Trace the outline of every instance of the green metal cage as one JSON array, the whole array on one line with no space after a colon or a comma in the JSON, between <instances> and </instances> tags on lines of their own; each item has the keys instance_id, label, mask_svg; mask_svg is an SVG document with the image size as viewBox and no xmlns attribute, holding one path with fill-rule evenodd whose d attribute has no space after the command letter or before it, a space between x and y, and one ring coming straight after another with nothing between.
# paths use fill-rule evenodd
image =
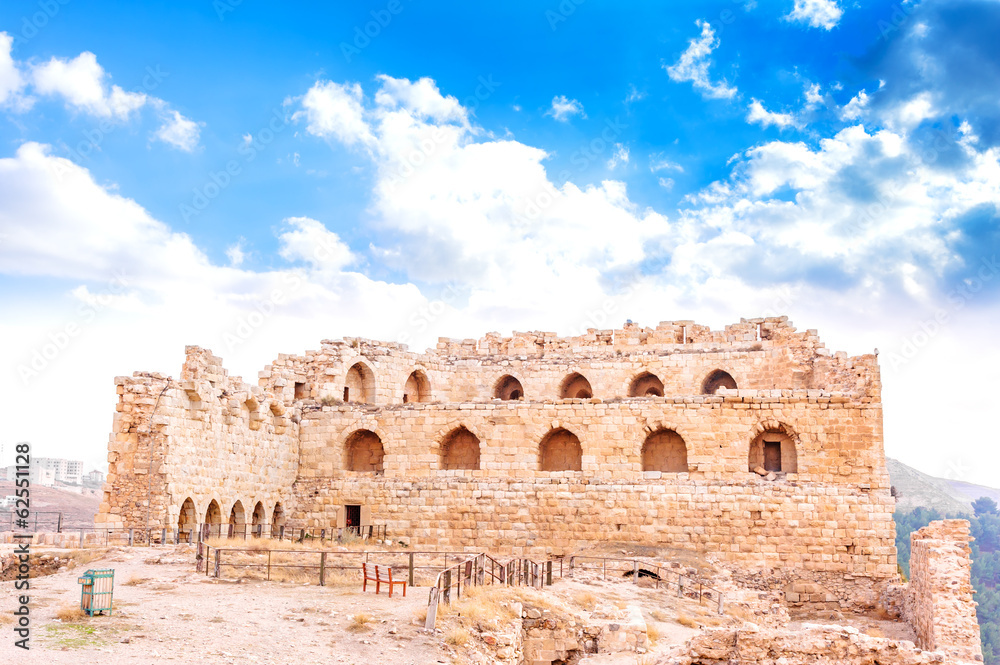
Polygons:
<instances>
[{"instance_id":1,"label":"green metal cage","mask_svg":"<svg viewBox=\"0 0 1000 665\"><path fill-rule=\"evenodd\" d=\"M99 569L97 570L88 570L78 579L78 583L82 585L81 604L81 609L90 616L106 613L110 615L112 611L114 578L114 569Z\"/></svg>"}]
</instances>

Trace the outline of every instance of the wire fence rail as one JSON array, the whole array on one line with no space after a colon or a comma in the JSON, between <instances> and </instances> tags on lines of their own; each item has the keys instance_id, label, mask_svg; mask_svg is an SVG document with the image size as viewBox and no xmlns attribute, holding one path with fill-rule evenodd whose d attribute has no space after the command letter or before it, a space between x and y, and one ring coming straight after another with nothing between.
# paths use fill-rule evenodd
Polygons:
<instances>
[{"instance_id":1,"label":"wire fence rail","mask_svg":"<svg viewBox=\"0 0 1000 665\"><path fill-rule=\"evenodd\" d=\"M186 543L192 544L212 538L247 541L261 539L301 542L319 541L342 542L353 540L378 540L385 541L388 537L385 524L331 528L314 527L293 529L284 525L208 523L192 525L187 529L148 528L126 528L76 527L61 523L55 532L31 532L33 538L37 537L46 544L67 546L91 547L176 545ZM0 542L11 536L0 534Z\"/></svg>"},{"instance_id":2,"label":"wire fence rail","mask_svg":"<svg viewBox=\"0 0 1000 665\"><path fill-rule=\"evenodd\" d=\"M655 588L676 586L678 597L696 598L700 604L715 603L719 614L724 612L724 597L722 592L705 584L698 578L684 574L667 565L637 559L573 555L569 557L569 576L571 577L578 571L600 571L603 579L607 581L609 570L613 577L622 578L629 577L636 585L642 577L650 579Z\"/></svg>"}]
</instances>

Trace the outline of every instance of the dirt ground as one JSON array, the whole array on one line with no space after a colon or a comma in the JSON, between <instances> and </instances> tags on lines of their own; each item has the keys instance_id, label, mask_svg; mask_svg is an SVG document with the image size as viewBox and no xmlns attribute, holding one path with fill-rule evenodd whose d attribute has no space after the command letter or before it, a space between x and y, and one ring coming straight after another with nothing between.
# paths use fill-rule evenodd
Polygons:
<instances>
[{"instance_id":1,"label":"dirt ground","mask_svg":"<svg viewBox=\"0 0 1000 665\"><path fill-rule=\"evenodd\" d=\"M171 661L223 664L237 663L282 664L339 663L365 665L392 663L399 665L458 662L438 636L424 633L416 622L417 613L427 606L427 588L408 589L405 599L396 589L391 600L384 589L378 597L371 588L362 596L361 584L337 587L282 583L218 581L195 572L193 549L151 550L138 548L113 551L83 567L31 580L31 650L16 649L9 619L0 628L0 662L7 664L74 664L85 662L144 664ZM80 587L76 580L86 567L115 569L114 610L112 616L57 618L57 613L79 607ZM0 606L7 618L17 603L14 582L0 583ZM355 632L352 616L363 611L373 620Z\"/></svg>"}]
</instances>

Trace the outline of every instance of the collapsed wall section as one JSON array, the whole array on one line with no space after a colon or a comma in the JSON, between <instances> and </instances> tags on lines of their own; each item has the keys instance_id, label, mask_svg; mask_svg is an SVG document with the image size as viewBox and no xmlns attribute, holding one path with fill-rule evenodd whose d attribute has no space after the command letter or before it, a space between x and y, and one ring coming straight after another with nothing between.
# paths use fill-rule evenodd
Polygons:
<instances>
[{"instance_id":1,"label":"collapsed wall section","mask_svg":"<svg viewBox=\"0 0 1000 665\"><path fill-rule=\"evenodd\" d=\"M943 520L935 522L911 534L909 598L905 608L905 618L913 626L918 638L918 646L927 650L946 652L952 658L951 662L983 662L980 634L976 613L975 592L971 583L970 526L967 520Z\"/></svg>"},{"instance_id":2,"label":"collapsed wall section","mask_svg":"<svg viewBox=\"0 0 1000 665\"><path fill-rule=\"evenodd\" d=\"M116 378L119 396L109 447L109 472L96 521L98 527L170 529L190 530L203 522L242 523L271 523L276 505L286 503L298 469L298 431L293 407L257 386L246 384L238 377L229 377L219 358L198 347L186 347L187 358L178 379L148 373Z\"/></svg>"}]
</instances>

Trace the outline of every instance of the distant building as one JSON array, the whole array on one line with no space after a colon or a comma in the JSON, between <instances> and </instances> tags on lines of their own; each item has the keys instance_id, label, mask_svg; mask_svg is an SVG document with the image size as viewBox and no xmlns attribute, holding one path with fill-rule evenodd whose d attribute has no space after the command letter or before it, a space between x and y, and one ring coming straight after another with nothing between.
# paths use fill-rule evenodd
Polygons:
<instances>
[{"instance_id":1,"label":"distant building","mask_svg":"<svg viewBox=\"0 0 1000 665\"><path fill-rule=\"evenodd\" d=\"M104 482L104 473L98 470L95 470L83 475L83 484L87 486L96 487L102 486Z\"/></svg>"},{"instance_id":2,"label":"distant building","mask_svg":"<svg viewBox=\"0 0 1000 665\"><path fill-rule=\"evenodd\" d=\"M50 487L54 485L55 479L55 474L53 470L33 463L30 466L28 477L30 484ZM2 475L2 479L13 482L17 479L17 467L14 465L0 468L0 475Z\"/></svg>"},{"instance_id":3,"label":"distant building","mask_svg":"<svg viewBox=\"0 0 1000 665\"><path fill-rule=\"evenodd\" d=\"M52 471L54 480L60 482L68 484L79 485L82 483L83 470L83 461L69 460L61 458L53 458L37 457L32 460L32 466L40 468L47 469Z\"/></svg>"}]
</instances>

